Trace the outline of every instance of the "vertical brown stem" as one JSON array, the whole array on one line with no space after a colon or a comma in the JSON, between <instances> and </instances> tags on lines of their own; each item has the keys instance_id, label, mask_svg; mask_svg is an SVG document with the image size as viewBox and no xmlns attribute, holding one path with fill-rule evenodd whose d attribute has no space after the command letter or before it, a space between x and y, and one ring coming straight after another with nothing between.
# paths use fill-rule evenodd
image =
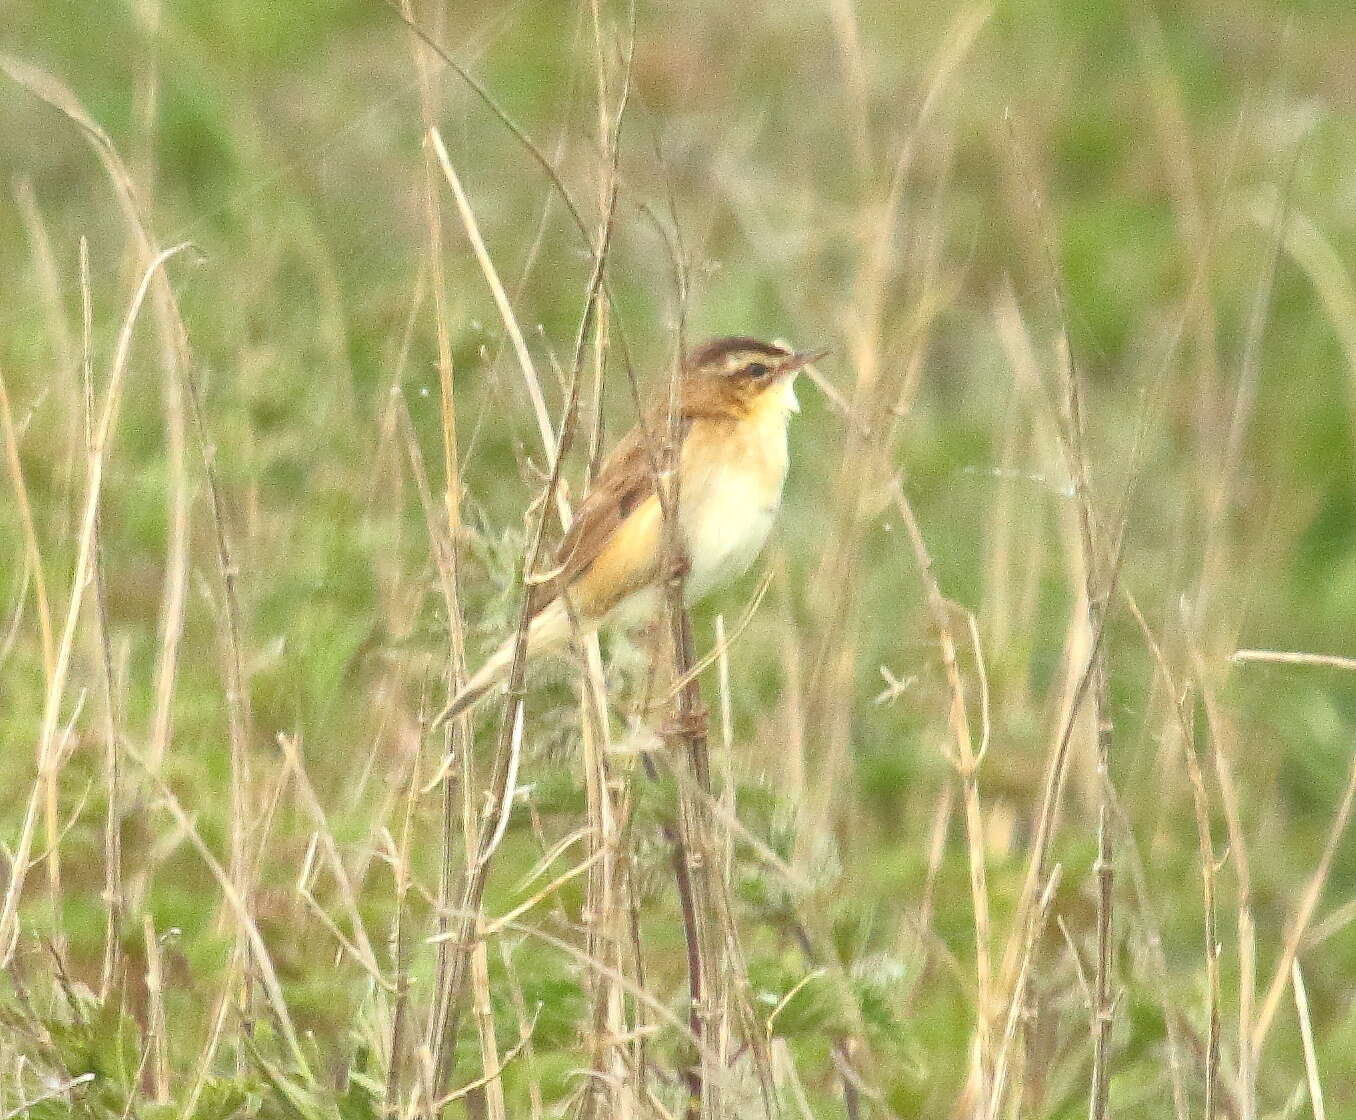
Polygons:
<instances>
[{"instance_id":1,"label":"vertical brown stem","mask_svg":"<svg viewBox=\"0 0 1356 1120\"><path fill-rule=\"evenodd\" d=\"M120 760L117 741L119 720L107 615L101 511L96 505L93 527L93 587L97 642L100 650L105 690L104 724L107 796L104 836L105 866L105 937L101 972L100 997L105 1000L116 980L123 909L122 889ZM95 453L92 354L92 305L88 241L81 237L79 255L82 298L82 378L86 453L91 456Z\"/></svg>"},{"instance_id":2,"label":"vertical brown stem","mask_svg":"<svg viewBox=\"0 0 1356 1120\"><path fill-rule=\"evenodd\" d=\"M703 951L702 924L704 909L694 885L693 869L700 863L700 855L693 857L692 830L687 828L693 781L679 781L678 823L664 823L660 830L669 848L684 936L689 995L688 1028L696 1051L680 1071L686 1089L685 1120L700 1120L709 1097L702 1067L702 1056L706 1050L707 957ZM678 691L675 717L668 726L670 746L681 746L693 778L702 766L707 745L699 683L695 676ZM673 679L680 680L688 673L693 662L690 619L680 604L672 608L670 635L673 645ZM650 755L642 755L642 765L649 780L658 780L658 769ZM657 641L654 651L656 671L663 660L662 645ZM674 578L681 596L681 574Z\"/></svg>"},{"instance_id":3,"label":"vertical brown stem","mask_svg":"<svg viewBox=\"0 0 1356 1120\"><path fill-rule=\"evenodd\" d=\"M660 830L670 850L670 861L674 874L685 941L689 994L688 1027L699 1053L703 1045L704 1021L700 1013L704 997L702 958L697 914L698 905L694 897L687 845L679 828L665 823ZM681 1071L687 1090L685 1116L692 1120L700 1116L703 1097L703 1081L698 1053ZM641 758L648 778L658 781L658 771L652 759L647 755Z\"/></svg>"},{"instance_id":4,"label":"vertical brown stem","mask_svg":"<svg viewBox=\"0 0 1356 1120\"><path fill-rule=\"evenodd\" d=\"M451 1077L461 1010L460 1006L476 936L479 910L495 845L499 815L508 811L510 758L521 730L527 631L530 621L530 596L523 592L513 647L514 651L508 677L505 705L492 770L488 813L482 813L466 875L463 881L456 910L451 916L450 958L445 974L440 970L439 995L441 1029L434 1031L434 1091L441 1091ZM552 467L523 565L522 579L540 570L549 513L559 491L564 460L572 444L577 423L583 360L594 322L615 215L616 193L614 189L597 249L575 344L569 392L552 459ZM442 156L446 154L436 129L429 136ZM618 115L620 120L626 101L624 93Z\"/></svg>"},{"instance_id":5,"label":"vertical brown stem","mask_svg":"<svg viewBox=\"0 0 1356 1120\"><path fill-rule=\"evenodd\" d=\"M1092 647L1089 665L1091 675L1090 704L1095 729L1098 808L1096 875L1097 879L1097 955L1094 985L1094 1056L1089 1108L1090 1120L1102 1120L1107 1112L1111 1031L1114 1022L1113 997L1111 989L1114 958L1112 935L1113 907L1113 855L1110 822L1110 755L1113 733L1107 705L1107 675L1105 645L1099 642ZM1086 626L1090 636L1104 633L1112 577L1103 573L1084 444L1083 402L1078 372L1070 353L1066 331L1060 356L1067 413L1062 430L1064 451L1074 485L1084 562Z\"/></svg>"},{"instance_id":6,"label":"vertical brown stem","mask_svg":"<svg viewBox=\"0 0 1356 1120\"><path fill-rule=\"evenodd\" d=\"M151 1073L155 1102L164 1104L169 1098L169 1079L166 1039L166 1024L163 994L163 979L159 943L151 916L143 913L143 937L146 959L147 1018L148 1050L151 1056Z\"/></svg>"},{"instance_id":7,"label":"vertical brown stem","mask_svg":"<svg viewBox=\"0 0 1356 1120\"><path fill-rule=\"evenodd\" d=\"M677 694L675 717L671 725L673 745L681 749L686 767L686 780L678 781L678 843L674 847L674 866L683 914L689 973L689 1025L698 1051L684 1075L690 1092L685 1112L690 1119L719 1115L718 1098L710 1075L716 1052L712 1044L720 1033L724 1001L715 999L720 968L719 949L714 938L714 909L710 876L711 854L707 851L706 838L711 834L707 806L711 796L708 737L699 680L691 671L695 660L690 615L680 605L672 614L675 679L687 679Z\"/></svg>"}]
</instances>

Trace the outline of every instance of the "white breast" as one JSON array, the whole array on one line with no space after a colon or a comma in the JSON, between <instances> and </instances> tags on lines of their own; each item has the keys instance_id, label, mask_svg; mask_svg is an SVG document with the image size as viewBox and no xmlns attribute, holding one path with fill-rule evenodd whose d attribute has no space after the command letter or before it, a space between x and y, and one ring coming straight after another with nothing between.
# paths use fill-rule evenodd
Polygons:
<instances>
[{"instance_id":1,"label":"white breast","mask_svg":"<svg viewBox=\"0 0 1356 1120\"><path fill-rule=\"evenodd\" d=\"M689 562L685 598L693 603L744 573L761 550L769 534L778 505L761 505L766 499L763 488L734 472L726 472L715 485L713 493L690 515L683 518L684 543Z\"/></svg>"},{"instance_id":2,"label":"white breast","mask_svg":"<svg viewBox=\"0 0 1356 1120\"><path fill-rule=\"evenodd\" d=\"M792 396L788 393L786 398L771 403L761 414L744 422L739 436L721 443L728 449L724 455L699 454L684 464L680 501L680 524L689 565L685 596L689 604L744 574L764 546L779 508L788 465L786 427Z\"/></svg>"}]
</instances>

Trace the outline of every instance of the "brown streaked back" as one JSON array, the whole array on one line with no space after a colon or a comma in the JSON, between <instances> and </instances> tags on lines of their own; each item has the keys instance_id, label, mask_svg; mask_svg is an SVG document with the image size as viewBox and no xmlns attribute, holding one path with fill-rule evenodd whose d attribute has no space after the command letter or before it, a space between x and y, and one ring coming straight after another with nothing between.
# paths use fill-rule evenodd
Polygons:
<instances>
[{"instance_id":1,"label":"brown streaked back","mask_svg":"<svg viewBox=\"0 0 1356 1120\"><path fill-rule=\"evenodd\" d=\"M573 519L557 550L550 579L532 587L530 614L534 616L587 571L625 520L654 493L653 476L641 429L636 426L623 438L604 463Z\"/></svg>"}]
</instances>

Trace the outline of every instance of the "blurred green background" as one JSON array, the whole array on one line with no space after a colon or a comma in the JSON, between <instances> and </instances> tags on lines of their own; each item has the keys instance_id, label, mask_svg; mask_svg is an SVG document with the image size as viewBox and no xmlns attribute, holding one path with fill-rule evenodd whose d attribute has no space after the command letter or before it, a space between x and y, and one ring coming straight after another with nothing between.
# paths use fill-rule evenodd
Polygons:
<instances>
[{"instance_id":1,"label":"blurred green background","mask_svg":"<svg viewBox=\"0 0 1356 1120\"><path fill-rule=\"evenodd\" d=\"M1253 1114L1238 1080L1240 882L1215 755L1227 758L1245 837L1261 999L1341 801L1353 755L1356 679L1345 669L1229 663L1237 646L1356 655L1356 15L1348 2L921 3L722 3L639 4L610 284L642 384L660 385L679 316L663 229L676 220L691 267L690 336L739 333L836 346L824 375L865 410L867 368L888 381L913 356L919 377L850 530L838 526L852 427L821 393L804 384L771 593L732 652L733 770L747 827L814 871L804 905L837 953L874 1047L871 1108L883 1115L942 1116L963 1095L973 993L914 942L920 920L966 971L975 956L964 831L957 810L931 863L933 821L957 783L945 754L946 692L918 574L884 484L902 476L948 596L976 614L992 692L993 740L980 777L996 930L1008 936L1058 712L1079 576L1060 528L1072 514L1043 395L1016 375L1002 308L1019 308L1042 378L1055 385L1053 264L1086 400L1093 487L1110 525L1132 480L1123 579L1177 666L1205 767L1217 859L1227 1115ZM439 701L447 635L410 448L439 492L443 459L419 95L411 36L384 3L0 0L0 53L67 86L129 165L157 244L193 243L169 264L236 549L257 774L278 771L277 734L297 735L331 828L355 863L364 917L382 942L393 908L390 870L371 854L418 748L413 718ZM78 241L89 240L97 393L140 269L108 178L77 126L17 82L0 76L0 360L54 619L65 618L83 494ZM1114 773L1163 937L1167 975L1153 963L1124 845L1117 867L1120 1002L1112 1089L1118 1115L1168 1116L1161 990L1178 1010L1193 1108L1198 1107L1205 1024L1199 850L1167 695L1133 617L1117 605L1109 630ZM501 634L512 608L510 577L543 460L526 390L441 175L435 176L467 527L459 541L473 661ZM533 160L458 77L430 57L434 113L558 414L590 264L587 246ZM159 350L140 325L102 495L103 560L123 732L138 752L149 742L175 483ZM600 173L595 28L588 3L418 4L418 17L555 163L595 229ZM19 959L31 982L48 968L32 934L58 935L78 976L97 977L103 931L101 661L84 618L63 713L74 735L60 784L64 881L55 913L42 868L30 870ZM226 944L218 888L131 766L122 840L131 889L169 942L173 1069L192 1068ZM216 853L226 850L228 773L213 529L196 435L188 431L188 599L164 773ZM371 992L297 901L293 885L313 824L289 799L272 822L257 907L294 1011L331 1072L354 1061ZM33 778L45 683L20 508L8 475L0 499L0 838L12 852ZM1340 839L1301 947L1329 1116L1356 1116L1356 840ZM1069 946L1052 935L1040 973L1044 1082L1028 1074L1024 1115L1085 1113L1086 1014ZM578 971L535 944L519 951L519 983L542 1012L533 1046L548 1100L569 1094L584 1006ZM567 689L542 690L530 762L534 804L553 840L576 826L582 803ZM1057 909L1091 967L1095 776L1079 746L1055 857L1065 868ZM750 864L739 881L752 986L772 1007L807 974L778 920L781 894ZM847 1013L809 984L778 1019L820 1115L842 1115L827 1047ZM1257 1066L1256 1115L1289 1115L1306 1072L1289 996ZM646 908L664 998L679 995L681 937L652 840ZM795 811L833 734L848 744L816 855ZM516 814L486 908L508 910L543 838ZM624 7L599 5L608 96L614 100L628 33ZM614 341L603 409L608 442L633 415ZM416 870L436 879L436 796L417 813ZM732 625L756 584L757 571L700 612L703 645L717 611ZM852 539L856 576L835 586L825 542ZM841 647L850 662L828 720L824 665ZM922 352L909 326L930 300L935 306ZM910 686L881 703L881 665ZM527 1090L510 1071L511 1116ZM875 259L890 214L900 232Z\"/></svg>"}]
</instances>

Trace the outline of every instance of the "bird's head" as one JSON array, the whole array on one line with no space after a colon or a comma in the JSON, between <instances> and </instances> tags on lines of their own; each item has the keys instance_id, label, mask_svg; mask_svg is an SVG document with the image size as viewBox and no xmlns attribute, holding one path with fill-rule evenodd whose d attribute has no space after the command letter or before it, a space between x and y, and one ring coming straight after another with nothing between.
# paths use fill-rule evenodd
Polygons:
<instances>
[{"instance_id":1,"label":"bird's head","mask_svg":"<svg viewBox=\"0 0 1356 1120\"><path fill-rule=\"evenodd\" d=\"M768 405L780 405L790 412L799 410L793 385L796 373L806 365L824 356L826 350L797 352L783 346L746 337L720 337L703 343L689 352L684 363L683 380L683 411L690 415L722 416L740 419Z\"/></svg>"}]
</instances>

